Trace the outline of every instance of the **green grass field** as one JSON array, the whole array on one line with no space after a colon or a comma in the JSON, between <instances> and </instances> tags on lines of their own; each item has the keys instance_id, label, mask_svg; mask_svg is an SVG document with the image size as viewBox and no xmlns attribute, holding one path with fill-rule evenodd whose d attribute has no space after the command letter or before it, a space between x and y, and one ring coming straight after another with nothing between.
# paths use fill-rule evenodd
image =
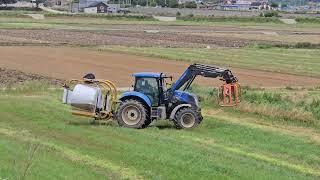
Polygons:
<instances>
[{"instance_id":1,"label":"green grass field","mask_svg":"<svg viewBox=\"0 0 320 180\"><path fill-rule=\"evenodd\" d=\"M313 76L320 77L320 67L318 66L320 54L320 49L296 49L274 48L245 48L237 49L227 48L205 49L201 49L197 48L193 49L189 48L169 48L147 47L118 47L120 46L110 47L108 46L99 48L99 50L116 52L153 57L176 60L189 62L193 62L211 64L220 65L230 67L239 67L249 69L253 69L276 72L308 76Z\"/></svg>"},{"instance_id":2,"label":"green grass field","mask_svg":"<svg viewBox=\"0 0 320 180\"><path fill-rule=\"evenodd\" d=\"M47 82L30 82L23 85L12 85L16 90L0 90L0 180L29 179L138 179L320 179L320 87L294 89L289 87L284 89L253 89L244 87L243 98L240 106L231 108L221 108L217 103L217 90L195 85L190 90L198 95L201 102L204 118L203 122L197 128L189 130L176 130L170 121L153 122L149 128L137 130L118 127L116 121L105 124L91 124L91 119L70 115L69 107L61 103L62 90L51 90ZM248 69L252 69L308 76L320 77L319 59L320 49L298 49L249 47L237 49L222 48L210 49L121 47L115 46L87 47L95 50L116 52L191 62L195 62ZM176 25L201 25L248 28L255 29L271 29L297 31L315 31L320 28L320 24L308 23L299 23L295 25L288 25L270 22L264 23L231 21L227 22L187 21L179 20L173 23L161 22L151 19L147 20L131 19L109 19L105 18L52 16L44 20L34 20L24 17L24 12L0 12L0 29L51 29L104 30L108 24L153 24Z\"/></svg>"},{"instance_id":3,"label":"green grass field","mask_svg":"<svg viewBox=\"0 0 320 180\"><path fill-rule=\"evenodd\" d=\"M204 122L198 127L191 130L175 130L171 123L163 121L154 123L151 127L139 130L120 128L114 122L107 125L91 125L89 119L72 116L68 111L68 107L60 103L61 92L49 90L38 83L33 83L13 91L1 91L0 96L0 179L42 179L50 177L52 179L215 179L315 179L320 177L320 137L318 128L269 121L262 116L250 113L238 113L236 109L229 109L225 110L210 103L210 98L203 102L204 110ZM201 88L192 89L197 92L203 97L205 93ZM315 97L319 97L319 91L310 91ZM259 91L253 91L250 93L259 93Z\"/></svg>"}]
</instances>

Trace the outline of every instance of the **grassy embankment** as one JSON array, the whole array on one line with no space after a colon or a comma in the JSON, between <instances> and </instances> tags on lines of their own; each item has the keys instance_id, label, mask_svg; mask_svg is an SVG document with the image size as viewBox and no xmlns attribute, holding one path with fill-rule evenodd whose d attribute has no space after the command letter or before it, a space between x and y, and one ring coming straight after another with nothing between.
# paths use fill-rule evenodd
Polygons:
<instances>
[{"instance_id":1,"label":"grassy embankment","mask_svg":"<svg viewBox=\"0 0 320 180\"><path fill-rule=\"evenodd\" d=\"M299 127L295 125L274 123L270 123L263 118L276 118L267 113L264 117L245 113L238 113L236 109L222 109L210 104L209 100L214 98L208 89L198 88L194 89L201 97L210 96L201 102L204 106L204 121L198 128L191 130L175 130L169 122L157 122L147 129L138 130L119 128L114 123L104 126L90 125L89 119L71 116L68 111L68 107L60 103L61 91L48 91L42 83L30 83L15 90L0 91L0 165L0 178L15 179L19 178L32 179L50 178L55 179L117 179L124 178L135 179L139 178L148 179L210 179L214 178L233 179L313 179L320 176L319 131L317 127ZM258 91L247 91L245 102L259 106L265 104L271 107L297 106L296 100L286 104L277 104L278 95L263 95L270 92L262 92ZM281 98L285 98L289 94L297 91L291 90L281 91ZM319 91L306 91L309 93L319 97ZM313 117L319 117L316 113Z\"/></svg>"},{"instance_id":2,"label":"grassy embankment","mask_svg":"<svg viewBox=\"0 0 320 180\"><path fill-rule=\"evenodd\" d=\"M234 113L239 115L244 114L248 116L256 116L257 119L261 118L261 121L278 124L289 124L298 126L302 126L320 128L320 88L300 88L296 89L292 88L278 89L255 89L244 87L242 94L242 101L240 106L235 108L226 108L224 113ZM192 91L199 95L204 107L210 109L219 109L217 95L218 93L216 89L212 88L203 88L198 86L194 86ZM210 111L208 111L209 115Z\"/></svg>"}]
</instances>

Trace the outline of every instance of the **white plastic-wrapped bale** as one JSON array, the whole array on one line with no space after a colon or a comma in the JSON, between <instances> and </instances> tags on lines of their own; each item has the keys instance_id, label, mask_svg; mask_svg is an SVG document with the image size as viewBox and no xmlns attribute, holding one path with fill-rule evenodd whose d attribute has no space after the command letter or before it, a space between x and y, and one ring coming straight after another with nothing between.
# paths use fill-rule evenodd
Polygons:
<instances>
[{"instance_id":1,"label":"white plastic-wrapped bale","mask_svg":"<svg viewBox=\"0 0 320 180\"><path fill-rule=\"evenodd\" d=\"M100 88L98 87L91 86L82 84L77 84L72 91L65 89L63 98L63 102L67 104L69 104L74 108L78 110L90 112L94 113L97 107L99 109L103 107L102 93Z\"/></svg>"}]
</instances>

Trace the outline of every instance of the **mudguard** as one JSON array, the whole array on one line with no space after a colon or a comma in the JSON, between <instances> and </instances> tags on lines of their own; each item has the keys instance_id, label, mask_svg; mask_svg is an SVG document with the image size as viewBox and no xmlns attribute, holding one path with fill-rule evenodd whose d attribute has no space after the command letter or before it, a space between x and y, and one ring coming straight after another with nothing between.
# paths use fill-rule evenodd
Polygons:
<instances>
[{"instance_id":1,"label":"mudguard","mask_svg":"<svg viewBox=\"0 0 320 180\"><path fill-rule=\"evenodd\" d=\"M176 113L180 108L185 107L193 107L189 104L181 104L177 106L172 110L172 111L170 115L170 119L172 119L173 120Z\"/></svg>"},{"instance_id":2,"label":"mudguard","mask_svg":"<svg viewBox=\"0 0 320 180\"><path fill-rule=\"evenodd\" d=\"M135 91L129 91L131 92L126 92L122 94L120 99L121 101L128 98L137 98L143 100L150 108L152 104L150 99L149 98L149 97L142 93Z\"/></svg>"}]
</instances>

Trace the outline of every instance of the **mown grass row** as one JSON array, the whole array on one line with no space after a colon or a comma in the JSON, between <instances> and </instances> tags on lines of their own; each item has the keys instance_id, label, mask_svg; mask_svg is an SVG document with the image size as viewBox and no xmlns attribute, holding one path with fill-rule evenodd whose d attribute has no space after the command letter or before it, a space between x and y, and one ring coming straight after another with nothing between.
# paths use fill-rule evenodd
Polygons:
<instances>
[{"instance_id":1,"label":"mown grass row","mask_svg":"<svg viewBox=\"0 0 320 180\"><path fill-rule=\"evenodd\" d=\"M7 91L0 93L0 114L1 118L0 127L0 151L1 157L0 178L14 178L17 168L22 171L29 154L28 149L34 144L40 144L26 179L52 178L57 179L64 177L70 179L118 179L127 177L131 179L139 178L146 179L233 179L311 179L319 177L320 161L316 158L320 155L318 150L320 145L316 143L311 143L303 137L294 137L266 130L249 127L245 125L231 123L218 118L213 118L205 115L203 122L198 128L191 130L175 130L170 122L157 122L147 129L137 130L120 128L113 123L106 126L98 126L90 125L89 119L72 116L68 111L68 107L60 103L61 91L55 91L41 90L41 84L20 88L16 91Z\"/></svg>"}]
</instances>

